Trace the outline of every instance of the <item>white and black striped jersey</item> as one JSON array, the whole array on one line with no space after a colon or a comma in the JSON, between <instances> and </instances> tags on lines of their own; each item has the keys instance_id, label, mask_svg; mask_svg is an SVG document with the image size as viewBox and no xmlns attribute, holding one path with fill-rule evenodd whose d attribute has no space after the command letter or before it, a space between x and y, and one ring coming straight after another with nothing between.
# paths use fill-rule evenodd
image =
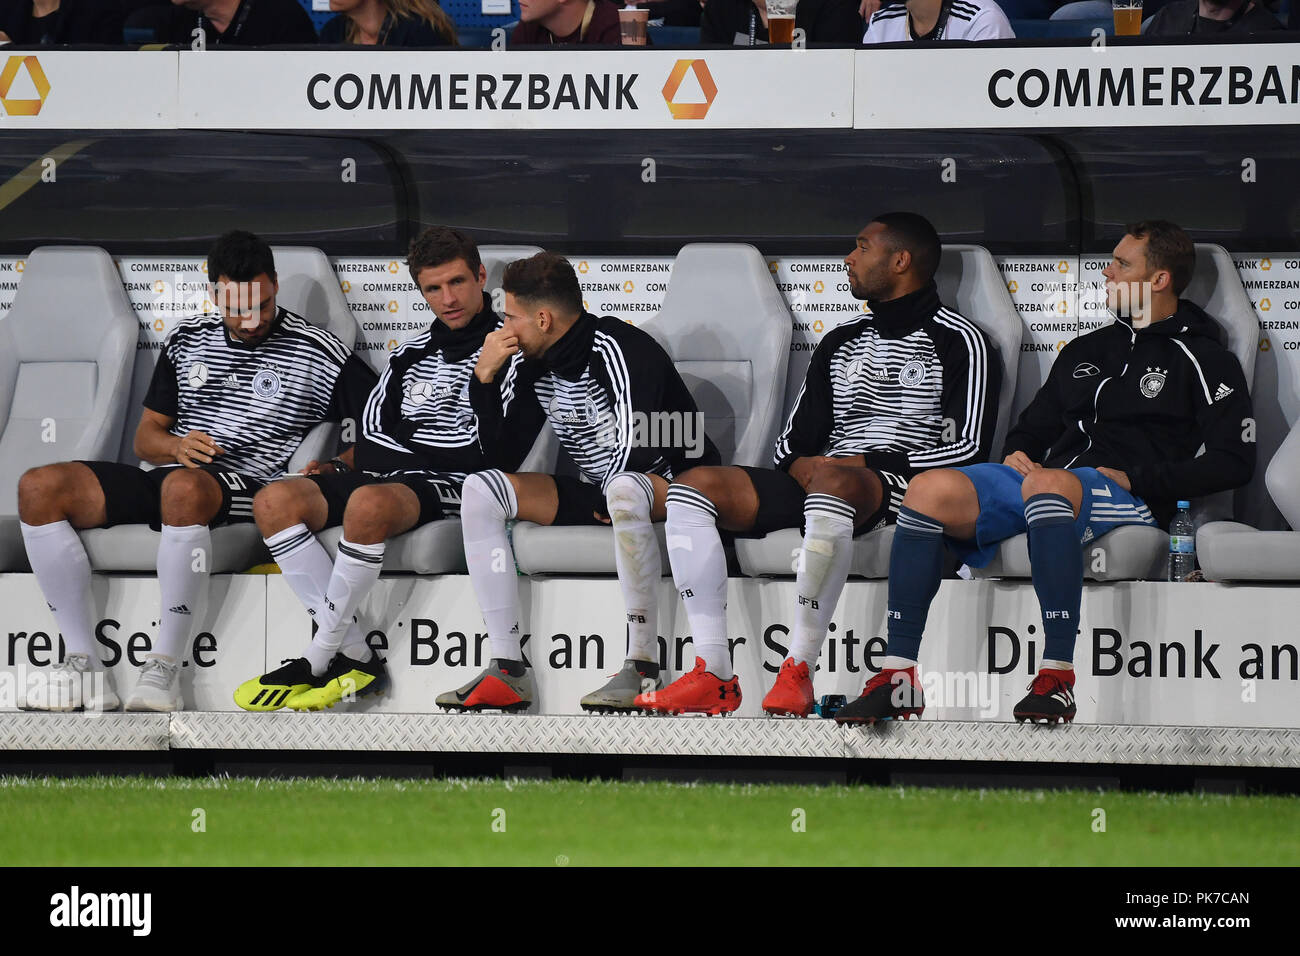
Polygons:
<instances>
[{"instance_id":1,"label":"white and black striped jersey","mask_svg":"<svg viewBox=\"0 0 1300 956\"><path fill-rule=\"evenodd\" d=\"M571 328L538 360L526 361L519 355L503 367L492 387L473 380L470 389L485 449L492 447L494 456L518 462L526 455L545 417L585 480L603 488L610 478L625 470L671 478L694 466L720 463L716 448L703 432L703 416L668 355L651 335L615 317L583 313Z\"/></svg>"},{"instance_id":2,"label":"white and black striped jersey","mask_svg":"<svg viewBox=\"0 0 1300 956\"><path fill-rule=\"evenodd\" d=\"M210 435L224 452L214 463L267 481L284 473L289 459L309 430L322 421L358 421L376 375L334 335L281 307L270 334L253 346L230 337L219 314L208 314L181 321L166 338L143 405L174 420L169 433L182 436L196 429Z\"/></svg>"},{"instance_id":3,"label":"white and black striped jersey","mask_svg":"<svg viewBox=\"0 0 1300 956\"><path fill-rule=\"evenodd\" d=\"M993 0L944 0L937 23L929 33L918 36L913 32L906 5L900 1L884 4L871 18L863 38L865 44L917 41L956 40L975 41L1016 38L1006 14Z\"/></svg>"},{"instance_id":4,"label":"white and black striped jersey","mask_svg":"<svg viewBox=\"0 0 1300 956\"><path fill-rule=\"evenodd\" d=\"M985 335L974 323L942 305L933 285L888 302L872 303L873 312L829 331L813 353L805 380L774 453L775 466L785 471L796 458L811 456L845 457L863 454L868 466L907 477L927 468L960 466L987 461L995 428L1001 366Z\"/></svg>"},{"instance_id":5,"label":"white and black striped jersey","mask_svg":"<svg viewBox=\"0 0 1300 956\"><path fill-rule=\"evenodd\" d=\"M486 460L480 447L478 422L470 403L468 388L486 335L502 325L485 294L481 311L464 327L453 331L437 320L424 332L397 348L366 403L354 460L358 469L383 474L416 471L435 472L459 485L468 474L495 466Z\"/></svg>"}]
</instances>

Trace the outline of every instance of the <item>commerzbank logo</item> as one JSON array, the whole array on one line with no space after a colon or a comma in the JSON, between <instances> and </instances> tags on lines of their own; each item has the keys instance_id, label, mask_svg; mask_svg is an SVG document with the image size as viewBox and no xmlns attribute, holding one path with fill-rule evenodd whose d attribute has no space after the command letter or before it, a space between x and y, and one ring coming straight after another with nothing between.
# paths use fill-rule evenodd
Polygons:
<instances>
[{"instance_id":1,"label":"commerzbank logo","mask_svg":"<svg viewBox=\"0 0 1300 956\"><path fill-rule=\"evenodd\" d=\"M675 64L662 91L663 96L674 120L696 120L705 118L717 94L718 90L705 61L701 59L678 59ZM675 101L685 79L688 71L692 72L705 98L704 102L679 103Z\"/></svg>"},{"instance_id":2,"label":"commerzbank logo","mask_svg":"<svg viewBox=\"0 0 1300 956\"><path fill-rule=\"evenodd\" d=\"M38 115L44 102L50 91L50 84L36 56L27 56L16 55L9 56L0 74L0 104L6 114L13 116L33 116ZM36 99L10 97L10 92L24 67L37 94Z\"/></svg>"}]
</instances>

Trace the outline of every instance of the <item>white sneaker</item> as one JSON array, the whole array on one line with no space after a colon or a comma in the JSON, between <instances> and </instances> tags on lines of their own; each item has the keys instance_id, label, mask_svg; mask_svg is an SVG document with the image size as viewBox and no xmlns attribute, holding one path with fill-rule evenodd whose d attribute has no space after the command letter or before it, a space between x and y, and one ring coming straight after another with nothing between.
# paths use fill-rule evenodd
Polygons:
<instances>
[{"instance_id":1,"label":"white sneaker","mask_svg":"<svg viewBox=\"0 0 1300 956\"><path fill-rule=\"evenodd\" d=\"M179 685L181 662L155 656L146 658L134 691L127 700L125 710L130 711L174 712L183 710L183 702Z\"/></svg>"},{"instance_id":2,"label":"white sneaker","mask_svg":"<svg viewBox=\"0 0 1300 956\"><path fill-rule=\"evenodd\" d=\"M91 668L89 656L84 654L68 654L64 661L56 663L47 669L33 672L28 675L25 697L21 706L22 710L65 712L79 710L118 710L121 701L114 691L104 668Z\"/></svg>"}]
</instances>

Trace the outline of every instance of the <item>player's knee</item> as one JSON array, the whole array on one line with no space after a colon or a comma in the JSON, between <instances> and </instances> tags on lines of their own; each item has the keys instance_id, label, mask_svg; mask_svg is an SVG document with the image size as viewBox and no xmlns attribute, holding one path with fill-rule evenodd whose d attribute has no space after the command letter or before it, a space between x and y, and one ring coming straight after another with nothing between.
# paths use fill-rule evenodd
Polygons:
<instances>
[{"instance_id":1,"label":"player's knee","mask_svg":"<svg viewBox=\"0 0 1300 956\"><path fill-rule=\"evenodd\" d=\"M618 524L623 522L648 521L650 517L653 491L646 476L631 472L623 472L616 475L607 483L605 492L608 512L612 522Z\"/></svg>"},{"instance_id":2,"label":"player's knee","mask_svg":"<svg viewBox=\"0 0 1300 956\"><path fill-rule=\"evenodd\" d=\"M1022 498L1027 501L1031 497L1041 494L1056 494L1072 499L1078 496L1079 481L1065 469L1036 469L1026 476L1021 486Z\"/></svg>"},{"instance_id":3,"label":"player's knee","mask_svg":"<svg viewBox=\"0 0 1300 956\"><path fill-rule=\"evenodd\" d=\"M855 477L845 466L821 462L813 469L807 489L808 493L826 494L846 500L856 497L860 494L860 486Z\"/></svg>"},{"instance_id":4,"label":"player's knee","mask_svg":"<svg viewBox=\"0 0 1300 956\"><path fill-rule=\"evenodd\" d=\"M305 510L302 499L301 489L298 488L299 480L291 479L271 483L256 493L253 502L254 521L265 534L270 527L277 531L303 521Z\"/></svg>"},{"instance_id":5,"label":"player's knee","mask_svg":"<svg viewBox=\"0 0 1300 956\"><path fill-rule=\"evenodd\" d=\"M924 514L933 514L944 509L952 503L959 493L959 482L964 480L960 474L948 469L922 471L910 480L903 501L903 505L914 511Z\"/></svg>"},{"instance_id":6,"label":"player's knee","mask_svg":"<svg viewBox=\"0 0 1300 956\"><path fill-rule=\"evenodd\" d=\"M17 490L19 518L27 524L41 524L60 519L63 515L62 500L66 485L59 465L46 465L27 470L20 477Z\"/></svg>"},{"instance_id":7,"label":"player's knee","mask_svg":"<svg viewBox=\"0 0 1300 956\"><path fill-rule=\"evenodd\" d=\"M462 518L477 518L498 519L503 522L510 518L508 499L504 497L510 481L505 473L498 470L491 470L470 475L463 484L461 493L462 501L461 508Z\"/></svg>"},{"instance_id":8,"label":"player's knee","mask_svg":"<svg viewBox=\"0 0 1300 956\"><path fill-rule=\"evenodd\" d=\"M363 486L352 493L348 500L344 516L344 531L348 540L356 542L377 543L387 538L394 518L391 496L380 486Z\"/></svg>"},{"instance_id":9,"label":"player's knee","mask_svg":"<svg viewBox=\"0 0 1300 956\"><path fill-rule=\"evenodd\" d=\"M222 496L216 480L210 473L197 469L176 469L164 479L161 487L160 502L163 523L176 526L208 523L215 517L221 506Z\"/></svg>"},{"instance_id":10,"label":"player's knee","mask_svg":"<svg viewBox=\"0 0 1300 956\"><path fill-rule=\"evenodd\" d=\"M724 469L714 466L701 466L687 471L678 478L674 479L674 483L694 489L716 504L723 495L725 486L723 477Z\"/></svg>"}]
</instances>

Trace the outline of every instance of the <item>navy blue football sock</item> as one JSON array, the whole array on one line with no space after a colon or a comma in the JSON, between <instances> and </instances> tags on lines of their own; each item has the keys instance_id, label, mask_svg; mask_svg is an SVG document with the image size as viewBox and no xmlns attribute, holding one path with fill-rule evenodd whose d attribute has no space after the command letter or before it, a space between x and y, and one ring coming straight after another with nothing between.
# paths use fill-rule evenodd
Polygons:
<instances>
[{"instance_id":1,"label":"navy blue football sock","mask_svg":"<svg viewBox=\"0 0 1300 956\"><path fill-rule=\"evenodd\" d=\"M904 506L899 511L891 553L888 592L888 655L916 660L930 606L938 590L942 574L943 528L939 521Z\"/></svg>"},{"instance_id":2,"label":"navy blue football sock","mask_svg":"<svg viewBox=\"0 0 1300 956\"><path fill-rule=\"evenodd\" d=\"M1025 503L1033 582L1042 612L1045 642L1042 658L1048 660L1073 661L1081 600L1083 567L1082 551L1075 531L1075 517L1070 500L1060 495L1047 493L1032 496Z\"/></svg>"}]
</instances>

